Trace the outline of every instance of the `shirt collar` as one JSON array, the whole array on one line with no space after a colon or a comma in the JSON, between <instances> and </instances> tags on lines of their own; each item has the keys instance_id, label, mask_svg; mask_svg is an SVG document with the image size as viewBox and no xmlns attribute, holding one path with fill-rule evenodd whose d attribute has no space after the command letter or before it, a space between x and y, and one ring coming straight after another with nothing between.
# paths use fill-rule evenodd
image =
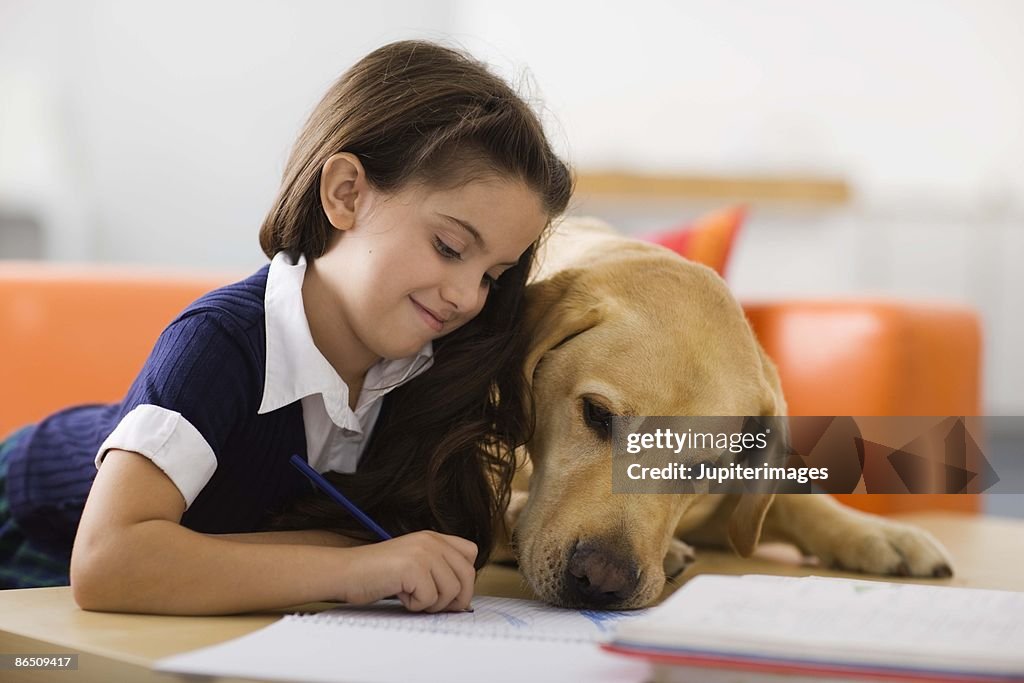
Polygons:
<instances>
[{"instance_id":1,"label":"shirt collar","mask_svg":"<svg viewBox=\"0 0 1024 683\"><path fill-rule=\"evenodd\" d=\"M349 388L315 345L306 319L302 298L302 285L306 268L306 258L301 254L295 262L284 252L280 252L271 260L265 295L266 359L265 380L259 414L270 412L315 394L322 394L327 412L333 423L339 427L359 430L357 415L349 408ZM360 412L394 388L414 378L432 365L433 357L432 343L428 341L415 356L393 360L383 359L369 369L364 382L363 392L373 391L365 405L356 406Z\"/></svg>"}]
</instances>

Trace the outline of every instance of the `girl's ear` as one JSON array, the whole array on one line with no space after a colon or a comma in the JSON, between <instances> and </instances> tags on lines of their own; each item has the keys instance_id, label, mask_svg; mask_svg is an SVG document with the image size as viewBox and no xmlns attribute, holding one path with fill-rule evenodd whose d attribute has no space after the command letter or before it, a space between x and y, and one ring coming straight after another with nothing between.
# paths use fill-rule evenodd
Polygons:
<instances>
[{"instance_id":1,"label":"girl's ear","mask_svg":"<svg viewBox=\"0 0 1024 683\"><path fill-rule=\"evenodd\" d=\"M340 230L348 230L355 224L356 199L366 191L366 183L365 172L360 161L354 154L343 152L333 155L326 161L321 172L320 187L320 198L324 212L332 226Z\"/></svg>"}]
</instances>

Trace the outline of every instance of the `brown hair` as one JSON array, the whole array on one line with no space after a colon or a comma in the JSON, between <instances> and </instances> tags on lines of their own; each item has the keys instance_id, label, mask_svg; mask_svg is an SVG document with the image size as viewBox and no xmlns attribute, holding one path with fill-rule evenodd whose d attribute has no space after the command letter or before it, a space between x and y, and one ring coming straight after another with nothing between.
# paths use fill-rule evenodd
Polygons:
<instances>
[{"instance_id":1,"label":"brown hair","mask_svg":"<svg viewBox=\"0 0 1024 683\"><path fill-rule=\"evenodd\" d=\"M456 187L484 174L497 174L521 180L537 194L550 218L565 211L574 185L570 170L552 151L536 113L500 78L466 54L428 42L404 41L382 46L358 62L333 85L311 115L287 162L280 193L260 230L260 244L269 257L282 250L314 260L324 253L333 230L321 207L319 189L321 168L331 155L345 150L359 157L372 187L394 193L414 181L432 187ZM527 340L520 328L524 289L534 256L535 244L499 280L478 317L434 342L434 364L428 371L388 393L356 474L327 473L327 477L393 535L427 528L464 537L478 544L477 568L487 560L510 493L515 449L527 441L532 431L532 418L523 370ZM325 528L356 537L371 538L359 524L327 498L315 493L272 518L272 529Z\"/></svg>"}]
</instances>

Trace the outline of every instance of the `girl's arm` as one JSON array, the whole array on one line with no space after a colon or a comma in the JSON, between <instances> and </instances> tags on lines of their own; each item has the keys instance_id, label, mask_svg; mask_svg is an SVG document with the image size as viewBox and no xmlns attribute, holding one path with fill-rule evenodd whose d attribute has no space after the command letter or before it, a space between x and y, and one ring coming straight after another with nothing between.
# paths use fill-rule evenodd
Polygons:
<instances>
[{"instance_id":1,"label":"girl's arm","mask_svg":"<svg viewBox=\"0 0 1024 683\"><path fill-rule=\"evenodd\" d=\"M423 531L385 542L357 547L240 542L192 531L179 524L186 504L172 481L151 460L133 452L112 450L107 453L89 495L77 534L71 560L71 584L76 603L88 610L172 614L224 614L271 609L328 600L362 603L397 594L408 609L433 611L468 608L473 589L476 546L467 540Z\"/></svg>"},{"instance_id":2,"label":"girl's arm","mask_svg":"<svg viewBox=\"0 0 1024 683\"><path fill-rule=\"evenodd\" d=\"M246 543L315 545L337 547L352 547L366 544L366 541L345 536L327 530L292 530L290 531L274 531L230 534L205 534L210 537Z\"/></svg>"}]
</instances>

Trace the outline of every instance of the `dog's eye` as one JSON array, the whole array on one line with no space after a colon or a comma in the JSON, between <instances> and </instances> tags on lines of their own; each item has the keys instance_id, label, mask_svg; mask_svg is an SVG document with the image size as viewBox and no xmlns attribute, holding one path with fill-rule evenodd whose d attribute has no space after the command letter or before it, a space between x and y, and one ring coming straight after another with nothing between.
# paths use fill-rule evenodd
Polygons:
<instances>
[{"instance_id":1,"label":"dog's eye","mask_svg":"<svg viewBox=\"0 0 1024 683\"><path fill-rule=\"evenodd\" d=\"M611 435L612 419L613 415L608 409L601 405L592 401L588 398L583 398L583 414L584 422L600 436L605 439L609 439Z\"/></svg>"}]
</instances>

